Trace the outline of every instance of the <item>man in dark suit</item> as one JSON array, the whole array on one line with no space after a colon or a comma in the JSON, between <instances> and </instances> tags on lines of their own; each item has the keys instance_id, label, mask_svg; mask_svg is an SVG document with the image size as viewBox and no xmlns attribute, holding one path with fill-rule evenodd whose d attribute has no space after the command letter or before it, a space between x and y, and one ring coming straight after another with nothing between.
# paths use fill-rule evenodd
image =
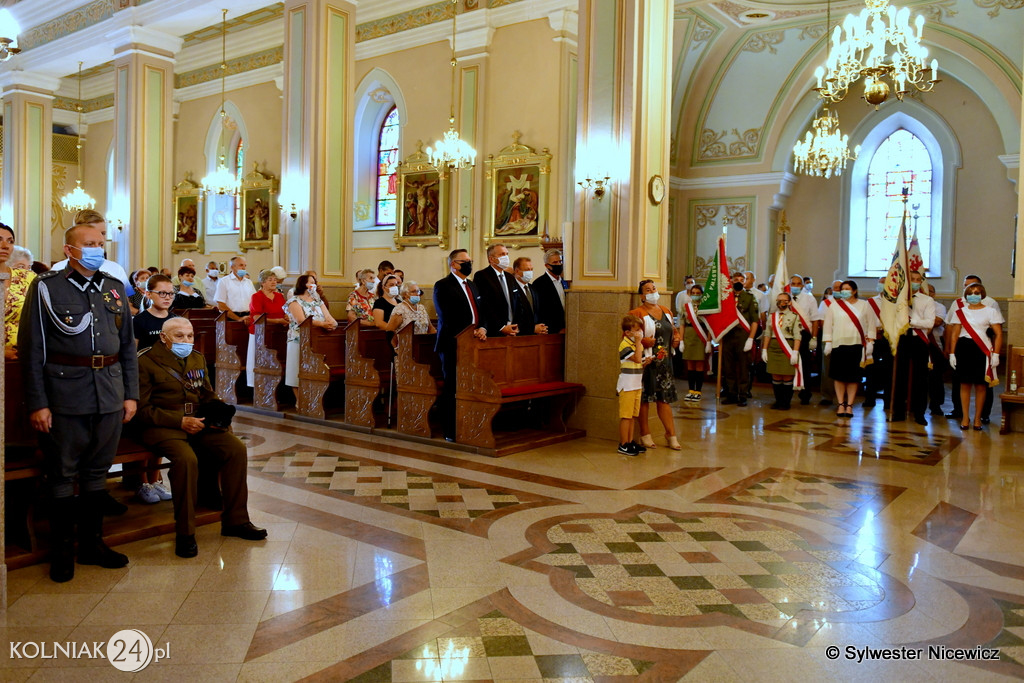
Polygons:
<instances>
[{"instance_id":1,"label":"man in dark suit","mask_svg":"<svg viewBox=\"0 0 1024 683\"><path fill-rule=\"evenodd\" d=\"M491 244L487 250L488 266L476 272L473 281L479 292L484 306L481 312L483 316L490 336L514 336L520 333L520 328L516 319L516 314L520 304L519 300L522 296L522 292L515 278L510 273L511 266L507 248L501 244Z\"/></svg>"},{"instance_id":2,"label":"man in dark suit","mask_svg":"<svg viewBox=\"0 0 1024 683\"><path fill-rule=\"evenodd\" d=\"M565 294L564 281L562 277L563 269L562 253L555 249L550 249L545 254L545 271L530 285L535 298L539 303L539 322L545 325L550 333L564 332L566 326L565 309Z\"/></svg>"},{"instance_id":3,"label":"man in dark suit","mask_svg":"<svg viewBox=\"0 0 1024 683\"><path fill-rule=\"evenodd\" d=\"M518 257L513 264L513 273L523 294L519 299L519 307L516 318L519 323L520 334L547 334L547 326L540 322L539 313L539 302L530 285L533 279L533 273L532 260L526 257Z\"/></svg>"},{"instance_id":4,"label":"man in dark suit","mask_svg":"<svg viewBox=\"0 0 1024 683\"><path fill-rule=\"evenodd\" d=\"M455 442L455 403L457 359L457 347L456 336L466 328L472 326L476 337L482 341L487 338L486 321L482 318L483 302L476 287L468 278L472 271L472 260L465 249L457 249L448 254L449 275L434 284L433 295L434 305L438 320L435 349L441 357L444 384L440 403L444 436L447 441Z\"/></svg>"}]
</instances>

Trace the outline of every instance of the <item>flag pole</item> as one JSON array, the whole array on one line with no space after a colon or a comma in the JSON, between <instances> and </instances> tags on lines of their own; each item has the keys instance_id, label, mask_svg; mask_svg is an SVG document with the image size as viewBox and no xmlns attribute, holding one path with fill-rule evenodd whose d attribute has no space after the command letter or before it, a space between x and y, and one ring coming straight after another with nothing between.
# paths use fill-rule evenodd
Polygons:
<instances>
[{"instance_id":1,"label":"flag pole","mask_svg":"<svg viewBox=\"0 0 1024 683\"><path fill-rule=\"evenodd\" d=\"M893 362L892 379L890 392L889 411L889 422L892 422L893 415L895 408L895 391L897 379L897 364L899 363L898 350L898 345L901 338L896 343L897 348L893 352ZM902 222L905 229L907 214L907 205L909 197L909 188L905 186L902 189L903 215ZM907 394L904 407L904 416L906 416L910 403L911 376L914 368L910 365L908 375ZM913 296L912 287L907 286L907 291L908 301L912 309ZM903 246L906 251L906 231L901 229L901 235L904 241ZM908 280L910 276L908 270L907 275ZM899 250L899 244L896 249Z\"/></svg>"},{"instance_id":2,"label":"flag pole","mask_svg":"<svg viewBox=\"0 0 1024 683\"><path fill-rule=\"evenodd\" d=\"M722 377L723 373L722 362L721 347L719 343L718 348L718 368L716 374L716 403L720 403L722 390ZM727 243L727 239L728 217L723 219L723 242ZM725 268L728 272L727 255L727 248L721 256L726 256ZM722 287L730 283L728 282L719 284L719 293ZM718 263L719 272L721 273L724 264Z\"/></svg>"}]
</instances>

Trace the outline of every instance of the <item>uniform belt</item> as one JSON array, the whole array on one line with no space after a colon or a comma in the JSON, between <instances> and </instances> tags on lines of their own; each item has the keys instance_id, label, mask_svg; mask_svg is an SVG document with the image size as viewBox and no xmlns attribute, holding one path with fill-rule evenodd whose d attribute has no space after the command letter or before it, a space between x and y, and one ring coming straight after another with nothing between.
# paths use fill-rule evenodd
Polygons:
<instances>
[{"instance_id":1,"label":"uniform belt","mask_svg":"<svg viewBox=\"0 0 1024 683\"><path fill-rule=\"evenodd\" d=\"M88 367L94 369L99 369L110 366L118 362L120 358L119 354L109 355L76 356L57 353L48 353L46 361L62 365L78 367Z\"/></svg>"}]
</instances>

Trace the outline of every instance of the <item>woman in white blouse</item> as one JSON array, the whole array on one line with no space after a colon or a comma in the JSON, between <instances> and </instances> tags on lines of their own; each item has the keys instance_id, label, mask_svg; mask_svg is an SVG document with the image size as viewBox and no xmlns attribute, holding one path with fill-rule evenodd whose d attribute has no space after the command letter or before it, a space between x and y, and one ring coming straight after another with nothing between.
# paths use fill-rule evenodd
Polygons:
<instances>
[{"instance_id":1,"label":"woman in white blouse","mask_svg":"<svg viewBox=\"0 0 1024 683\"><path fill-rule=\"evenodd\" d=\"M863 372L863 367L872 356L875 328L871 322L873 315L868 303L858 298L858 288L855 280L842 281L841 289L834 293L834 304L826 308L823 331L824 355L830 356L829 377L833 380L838 407L836 415L840 417L853 417L852 406Z\"/></svg>"},{"instance_id":2,"label":"woman in white blouse","mask_svg":"<svg viewBox=\"0 0 1024 683\"><path fill-rule=\"evenodd\" d=\"M423 292L416 282L412 280L403 282L400 289L401 299L392 312L385 329L389 331L400 331L410 324L414 324L414 334L435 334L436 330L431 323L426 309L420 302Z\"/></svg>"},{"instance_id":3,"label":"woman in white blouse","mask_svg":"<svg viewBox=\"0 0 1024 683\"><path fill-rule=\"evenodd\" d=\"M960 397L963 415L960 427L965 430L969 427L967 422L972 390L975 396L975 403L973 427L977 431L983 430L982 415L987 386L997 384L996 369L999 364L999 352L1002 342L1002 324L1004 320L1000 312L982 303L987 294L983 284L970 284L965 289L965 305L960 306L954 315L949 337L955 346L947 349L950 365L960 383ZM994 344L988 337L989 328L994 332Z\"/></svg>"}]
</instances>

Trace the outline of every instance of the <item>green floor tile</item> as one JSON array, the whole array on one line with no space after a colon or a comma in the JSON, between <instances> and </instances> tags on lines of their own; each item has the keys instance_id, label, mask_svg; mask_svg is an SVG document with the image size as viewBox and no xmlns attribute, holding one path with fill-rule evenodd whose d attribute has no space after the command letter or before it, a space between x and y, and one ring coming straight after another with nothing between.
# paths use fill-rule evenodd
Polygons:
<instances>
[{"instance_id":1,"label":"green floor tile","mask_svg":"<svg viewBox=\"0 0 1024 683\"><path fill-rule=\"evenodd\" d=\"M654 577L665 576L664 572L656 565L652 564L642 564L638 565L621 565L629 575L635 577Z\"/></svg>"},{"instance_id":2,"label":"green floor tile","mask_svg":"<svg viewBox=\"0 0 1024 683\"><path fill-rule=\"evenodd\" d=\"M643 552L639 545L634 542L606 542L605 545L610 553L639 553Z\"/></svg>"},{"instance_id":3,"label":"green floor tile","mask_svg":"<svg viewBox=\"0 0 1024 683\"><path fill-rule=\"evenodd\" d=\"M759 541L732 541L731 543L738 549L742 551L768 551L771 549Z\"/></svg>"},{"instance_id":4,"label":"green floor tile","mask_svg":"<svg viewBox=\"0 0 1024 683\"><path fill-rule=\"evenodd\" d=\"M580 655L537 655L535 659L543 679L558 678L565 678L590 677L591 675Z\"/></svg>"},{"instance_id":5,"label":"green floor tile","mask_svg":"<svg viewBox=\"0 0 1024 683\"><path fill-rule=\"evenodd\" d=\"M634 532L627 535L635 542L664 542L664 540L657 532Z\"/></svg>"},{"instance_id":6,"label":"green floor tile","mask_svg":"<svg viewBox=\"0 0 1024 683\"><path fill-rule=\"evenodd\" d=\"M485 650L488 657L521 656L527 656L534 655L526 636L483 636L482 639Z\"/></svg>"},{"instance_id":7,"label":"green floor tile","mask_svg":"<svg viewBox=\"0 0 1024 683\"><path fill-rule=\"evenodd\" d=\"M742 575L741 578L753 588L785 588L788 586L780 579L773 575Z\"/></svg>"},{"instance_id":8,"label":"green floor tile","mask_svg":"<svg viewBox=\"0 0 1024 683\"><path fill-rule=\"evenodd\" d=\"M701 576L684 576L680 577L668 577L678 588L684 590L713 590L714 586L705 578Z\"/></svg>"},{"instance_id":9,"label":"green floor tile","mask_svg":"<svg viewBox=\"0 0 1024 683\"><path fill-rule=\"evenodd\" d=\"M708 541L723 541L725 540L721 535L716 532L707 532L694 531L690 532L687 532L693 540L705 542Z\"/></svg>"},{"instance_id":10,"label":"green floor tile","mask_svg":"<svg viewBox=\"0 0 1024 683\"><path fill-rule=\"evenodd\" d=\"M735 605L729 604L723 605L695 605L701 612L706 614L711 613L721 613L745 619L747 618Z\"/></svg>"}]
</instances>

